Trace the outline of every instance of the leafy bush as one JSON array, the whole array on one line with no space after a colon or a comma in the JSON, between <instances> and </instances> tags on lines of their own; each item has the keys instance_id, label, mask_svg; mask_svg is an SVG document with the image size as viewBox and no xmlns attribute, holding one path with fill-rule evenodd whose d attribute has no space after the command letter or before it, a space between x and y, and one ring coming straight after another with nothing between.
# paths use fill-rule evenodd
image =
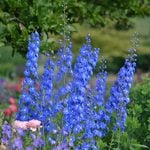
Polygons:
<instances>
[{"instance_id":1,"label":"leafy bush","mask_svg":"<svg viewBox=\"0 0 150 150\"><path fill-rule=\"evenodd\" d=\"M149 61L150 59L150 55L146 54L140 54L137 61L137 68L143 71L149 72L150 70L150 65Z\"/></svg>"},{"instance_id":2,"label":"leafy bush","mask_svg":"<svg viewBox=\"0 0 150 150\"><path fill-rule=\"evenodd\" d=\"M132 100L130 105L129 106L129 116L132 116L137 118L137 122L139 123L139 126L135 132L134 138L135 137L142 145L148 145L146 146L150 147L150 78L146 78L139 84L133 88L132 88L130 96ZM136 112L137 111L139 112Z\"/></svg>"}]
</instances>

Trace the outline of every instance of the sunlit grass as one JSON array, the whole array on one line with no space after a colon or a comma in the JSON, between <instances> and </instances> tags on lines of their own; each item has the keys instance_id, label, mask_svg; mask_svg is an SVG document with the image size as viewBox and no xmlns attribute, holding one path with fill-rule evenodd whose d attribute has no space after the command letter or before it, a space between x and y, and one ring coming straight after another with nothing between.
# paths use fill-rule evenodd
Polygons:
<instances>
[{"instance_id":1,"label":"sunlit grass","mask_svg":"<svg viewBox=\"0 0 150 150\"><path fill-rule=\"evenodd\" d=\"M101 53L107 58L108 58L120 56L126 57L127 49L131 47L132 47L131 38L134 33L136 32L140 35L138 37L139 43L137 46L137 53L140 54L146 54L150 55L149 47L150 43L150 33L145 35L145 30L143 34L141 29L140 31L138 26L138 28L136 28L136 27L132 29L124 31L118 31L113 28L113 25L105 27L106 28L97 29L99 28L90 28L89 26L85 25L81 26L77 25L76 26L78 32L73 34L73 41L75 41L74 50L75 54L76 53L79 46L83 41L86 34L90 33L93 45L96 47L102 48L101 49ZM142 27L148 30L148 27L146 23L144 27L144 24Z\"/></svg>"}]
</instances>

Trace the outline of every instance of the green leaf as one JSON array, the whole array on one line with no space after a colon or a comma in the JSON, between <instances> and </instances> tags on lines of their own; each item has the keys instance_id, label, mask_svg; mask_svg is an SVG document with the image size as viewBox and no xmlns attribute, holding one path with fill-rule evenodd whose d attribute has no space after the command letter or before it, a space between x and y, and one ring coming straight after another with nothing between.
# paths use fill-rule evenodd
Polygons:
<instances>
[{"instance_id":1,"label":"green leaf","mask_svg":"<svg viewBox=\"0 0 150 150\"><path fill-rule=\"evenodd\" d=\"M149 147L145 145L137 144L132 144L133 146L143 148L149 149Z\"/></svg>"}]
</instances>

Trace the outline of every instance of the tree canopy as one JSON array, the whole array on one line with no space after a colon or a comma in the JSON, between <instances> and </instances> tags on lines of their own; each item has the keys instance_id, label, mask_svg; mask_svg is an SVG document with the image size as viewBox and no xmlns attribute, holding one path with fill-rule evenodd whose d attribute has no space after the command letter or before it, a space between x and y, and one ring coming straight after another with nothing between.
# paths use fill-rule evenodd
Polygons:
<instances>
[{"instance_id":1,"label":"tree canopy","mask_svg":"<svg viewBox=\"0 0 150 150\"><path fill-rule=\"evenodd\" d=\"M149 9L148 5L150 0L127 0L123 1L119 0L63 0L1 0L0 3L0 45L8 45L12 46L13 50L13 55L15 52L19 52L24 55L26 52L27 38L29 33L36 30L42 35L41 44L41 50L48 50L51 48L54 41L50 39L50 35L53 34L59 35L66 31L71 32L75 31L74 23L79 23L81 24L85 22L93 26L99 27L107 25L107 20L115 20L119 23L127 24L130 17L141 15L149 15Z\"/></svg>"}]
</instances>

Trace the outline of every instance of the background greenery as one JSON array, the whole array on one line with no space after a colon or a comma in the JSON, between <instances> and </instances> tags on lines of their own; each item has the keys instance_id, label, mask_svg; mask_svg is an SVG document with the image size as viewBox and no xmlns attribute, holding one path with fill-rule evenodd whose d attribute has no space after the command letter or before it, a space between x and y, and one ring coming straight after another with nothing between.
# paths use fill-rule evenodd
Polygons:
<instances>
[{"instance_id":1,"label":"background greenery","mask_svg":"<svg viewBox=\"0 0 150 150\"><path fill-rule=\"evenodd\" d=\"M149 0L129 0L123 1L113 0L104 0L106 1L96 0L48 0L1 0L0 5L0 75L4 76L8 75L13 76L16 74L20 75L21 70L23 70L22 65L24 66L24 58L21 58L20 54L24 57L27 50L27 43L28 35L33 31L37 30L40 34L41 42L40 47L40 51L42 52L54 50L58 47L58 39L63 37L64 35L69 34L71 35L73 43L73 48L74 54L77 54L79 48L83 42L86 34L90 33L91 35L93 46L101 48L101 55L105 56L108 62L108 71L117 72L119 68L122 64L126 55L127 49L131 47L132 45L130 41L132 35L135 31L139 33L139 40L138 55L139 53L138 62L138 67L143 71L149 71L149 64L150 54L149 50L150 40L150 31L149 27L150 21L149 14L150 16L150 6ZM11 59L11 53L15 57ZM14 75L10 75L12 71Z\"/></svg>"},{"instance_id":2,"label":"background greenery","mask_svg":"<svg viewBox=\"0 0 150 150\"><path fill-rule=\"evenodd\" d=\"M115 27L115 23L111 23L107 26L100 29L101 28L93 28L90 26L86 24L81 25L77 24L74 24L75 28L76 26L77 32L72 33L73 51L75 56L78 52L78 50L83 43L86 35L89 33L91 34L92 45L95 47L99 47L101 49L100 53L100 57L103 56L107 59L107 64L108 68L107 68L109 72L116 73L124 61L124 59L127 55L127 49L132 47L131 38L133 33L136 32L138 33L138 37L139 43L137 47L138 60L137 61L137 70L140 70L139 69L143 72L149 72L150 66L149 59L150 61L150 30L149 26L150 22L150 17L146 17L142 18L134 18L131 20L134 25L133 27L127 30L116 30ZM0 47L0 76L9 76L22 75L23 67L25 65L25 61L24 57L17 53L12 58L12 50L11 46L2 46L4 47ZM62 38L62 36L51 35L51 39L57 41L57 43L60 38ZM96 69L97 72L98 70L99 62Z\"/></svg>"}]
</instances>

